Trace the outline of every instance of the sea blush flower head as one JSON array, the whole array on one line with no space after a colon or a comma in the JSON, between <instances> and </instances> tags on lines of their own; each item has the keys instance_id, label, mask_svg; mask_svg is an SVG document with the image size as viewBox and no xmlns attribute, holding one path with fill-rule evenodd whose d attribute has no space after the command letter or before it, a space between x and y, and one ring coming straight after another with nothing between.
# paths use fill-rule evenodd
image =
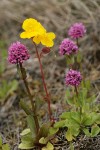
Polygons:
<instances>
[{"instance_id":1,"label":"sea blush flower head","mask_svg":"<svg viewBox=\"0 0 100 150\"><path fill-rule=\"evenodd\" d=\"M82 77L79 71L74 70L70 69L66 75L65 82L66 85L77 86L79 85L82 80Z\"/></svg>"},{"instance_id":2,"label":"sea blush flower head","mask_svg":"<svg viewBox=\"0 0 100 150\"><path fill-rule=\"evenodd\" d=\"M34 42L37 44L41 43L43 45L48 47L52 47L54 44L53 39L55 38L55 34L52 32L47 32L45 28L41 25L41 23L36 20L32 18L28 18L30 19L26 19L23 23L22 27L24 30L25 31L20 34L21 39L22 38L28 38L28 39L32 38L33 39L33 43Z\"/></svg>"},{"instance_id":3,"label":"sea blush flower head","mask_svg":"<svg viewBox=\"0 0 100 150\"><path fill-rule=\"evenodd\" d=\"M59 51L60 55L65 55L63 54L69 55L73 53L77 53L78 49L78 47L73 41L68 38L64 39L61 43L60 48L59 46Z\"/></svg>"},{"instance_id":4,"label":"sea blush flower head","mask_svg":"<svg viewBox=\"0 0 100 150\"><path fill-rule=\"evenodd\" d=\"M8 50L8 61L13 64L22 63L24 63L22 62L30 58L30 56L26 47L27 46L25 46L19 42L18 41L16 42L11 44Z\"/></svg>"},{"instance_id":5,"label":"sea blush flower head","mask_svg":"<svg viewBox=\"0 0 100 150\"><path fill-rule=\"evenodd\" d=\"M68 35L72 37L74 39L80 38L83 37L86 32L86 30L85 26L81 23L75 23L75 24L71 26L68 32Z\"/></svg>"}]
</instances>

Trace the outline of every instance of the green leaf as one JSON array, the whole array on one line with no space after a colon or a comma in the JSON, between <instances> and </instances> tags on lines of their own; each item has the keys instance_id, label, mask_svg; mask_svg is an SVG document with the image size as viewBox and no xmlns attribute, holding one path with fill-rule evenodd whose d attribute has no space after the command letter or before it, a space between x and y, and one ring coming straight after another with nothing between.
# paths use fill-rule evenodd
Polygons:
<instances>
[{"instance_id":1,"label":"green leaf","mask_svg":"<svg viewBox=\"0 0 100 150\"><path fill-rule=\"evenodd\" d=\"M100 113L92 112L91 115L93 124L94 123L97 123L95 122L100 121Z\"/></svg>"},{"instance_id":2,"label":"green leaf","mask_svg":"<svg viewBox=\"0 0 100 150\"><path fill-rule=\"evenodd\" d=\"M1 148L3 143L2 142L2 137L0 135L0 148Z\"/></svg>"},{"instance_id":3,"label":"green leaf","mask_svg":"<svg viewBox=\"0 0 100 150\"><path fill-rule=\"evenodd\" d=\"M90 80L86 80L85 82L85 86L87 89L88 91L90 89L91 85Z\"/></svg>"},{"instance_id":4,"label":"green leaf","mask_svg":"<svg viewBox=\"0 0 100 150\"><path fill-rule=\"evenodd\" d=\"M80 63L82 59L82 57L81 52L78 52L77 57L77 62Z\"/></svg>"},{"instance_id":5,"label":"green leaf","mask_svg":"<svg viewBox=\"0 0 100 150\"><path fill-rule=\"evenodd\" d=\"M33 116L32 115L28 115L27 118L27 122L32 134L32 137L35 137L36 135L36 128Z\"/></svg>"},{"instance_id":6,"label":"green leaf","mask_svg":"<svg viewBox=\"0 0 100 150\"><path fill-rule=\"evenodd\" d=\"M78 112L65 112L61 114L63 115L59 116L61 117L59 118L66 119L66 123L64 123L67 124L67 123L70 124L72 123L73 125L73 123L78 124L80 123L80 113Z\"/></svg>"},{"instance_id":7,"label":"green leaf","mask_svg":"<svg viewBox=\"0 0 100 150\"><path fill-rule=\"evenodd\" d=\"M21 149L26 149L30 150L30 149L34 148L34 145L29 143L23 143L19 144L18 148Z\"/></svg>"},{"instance_id":8,"label":"green leaf","mask_svg":"<svg viewBox=\"0 0 100 150\"><path fill-rule=\"evenodd\" d=\"M28 133L28 134L21 137L22 144L23 143L34 144L35 138L33 138L31 133Z\"/></svg>"},{"instance_id":9,"label":"green leaf","mask_svg":"<svg viewBox=\"0 0 100 150\"><path fill-rule=\"evenodd\" d=\"M43 137L39 140L39 143L44 144L48 143L47 142L47 139Z\"/></svg>"},{"instance_id":10,"label":"green leaf","mask_svg":"<svg viewBox=\"0 0 100 150\"><path fill-rule=\"evenodd\" d=\"M68 65L72 64L72 62L71 58L67 57L66 61L67 59L67 65Z\"/></svg>"},{"instance_id":11,"label":"green leaf","mask_svg":"<svg viewBox=\"0 0 100 150\"><path fill-rule=\"evenodd\" d=\"M87 89L86 88L82 88L82 90L80 90L78 98L78 103L80 107L84 107L84 106L86 102L87 93Z\"/></svg>"},{"instance_id":12,"label":"green leaf","mask_svg":"<svg viewBox=\"0 0 100 150\"><path fill-rule=\"evenodd\" d=\"M75 103L70 91L70 89L68 89L66 90L65 99L64 97L65 101L67 101L68 104L72 106L76 104Z\"/></svg>"},{"instance_id":13,"label":"green leaf","mask_svg":"<svg viewBox=\"0 0 100 150\"><path fill-rule=\"evenodd\" d=\"M81 117L81 124L82 124L86 126L92 125L93 122L92 121L91 115L89 114L83 113Z\"/></svg>"},{"instance_id":14,"label":"green leaf","mask_svg":"<svg viewBox=\"0 0 100 150\"><path fill-rule=\"evenodd\" d=\"M70 129L68 129L65 136L68 141L72 141L74 138L72 134Z\"/></svg>"},{"instance_id":15,"label":"green leaf","mask_svg":"<svg viewBox=\"0 0 100 150\"><path fill-rule=\"evenodd\" d=\"M19 134L22 136L29 134L27 133L31 133L31 132L29 128L25 129Z\"/></svg>"},{"instance_id":16,"label":"green leaf","mask_svg":"<svg viewBox=\"0 0 100 150\"><path fill-rule=\"evenodd\" d=\"M91 132L90 134L89 129L85 128L84 127L83 132L84 132L86 136L91 137Z\"/></svg>"},{"instance_id":17,"label":"green leaf","mask_svg":"<svg viewBox=\"0 0 100 150\"><path fill-rule=\"evenodd\" d=\"M97 122L100 118L100 114L99 113L91 112L93 113L85 114L87 113L82 114L82 124L86 126L88 125L92 125L92 124L96 123L96 120Z\"/></svg>"},{"instance_id":18,"label":"green leaf","mask_svg":"<svg viewBox=\"0 0 100 150\"><path fill-rule=\"evenodd\" d=\"M50 125L50 123L46 123L42 125L39 131L37 138L38 140L43 137L44 137L44 138L48 136Z\"/></svg>"},{"instance_id":19,"label":"green leaf","mask_svg":"<svg viewBox=\"0 0 100 150\"><path fill-rule=\"evenodd\" d=\"M11 93L16 90L18 86L18 82L15 80L14 80L9 84L10 88L7 94Z\"/></svg>"},{"instance_id":20,"label":"green leaf","mask_svg":"<svg viewBox=\"0 0 100 150\"><path fill-rule=\"evenodd\" d=\"M80 131L80 127L74 126L74 124L72 128L70 128L72 135L76 137L77 136L79 135Z\"/></svg>"},{"instance_id":21,"label":"green leaf","mask_svg":"<svg viewBox=\"0 0 100 150\"><path fill-rule=\"evenodd\" d=\"M42 150L54 150L54 146L49 142L48 142L47 146L42 148Z\"/></svg>"},{"instance_id":22,"label":"green leaf","mask_svg":"<svg viewBox=\"0 0 100 150\"><path fill-rule=\"evenodd\" d=\"M71 112L65 112L61 114L60 117L62 119L66 119L70 118Z\"/></svg>"},{"instance_id":23,"label":"green leaf","mask_svg":"<svg viewBox=\"0 0 100 150\"><path fill-rule=\"evenodd\" d=\"M24 110L27 115L31 115L33 113L28 107L26 103L21 99L19 103L19 104L23 110Z\"/></svg>"},{"instance_id":24,"label":"green leaf","mask_svg":"<svg viewBox=\"0 0 100 150\"><path fill-rule=\"evenodd\" d=\"M91 136L93 137L100 133L100 127L96 125L92 127L91 132Z\"/></svg>"},{"instance_id":25,"label":"green leaf","mask_svg":"<svg viewBox=\"0 0 100 150\"><path fill-rule=\"evenodd\" d=\"M59 128L50 127L49 131L49 135L53 135L58 132Z\"/></svg>"},{"instance_id":26,"label":"green leaf","mask_svg":"<svg viewBox=\"0 0 100 150\"><path fill-rule=\"evenodd\" d=\"M17 85L18 85L16 80L13 80L13 81L9 83L5 80L2 80L1 84L2 86L0 88L0 99L3 99L5 100L8 95L13 93L13 91L17 89ZM1 101L2 100L0 100L0 101Z\"/></svg>"},{"instance_id":27,"label":"green leaf","mask_svg":"<svg viewBox=\"0 0 100 150\"><path fill-rule=\"evenodd\" d=\"M66 120L62 120L58 122L57 122L54 124L54 128L57 128L64 127L65 121Z\"/></svg>"},{"instance_id":28,"label":"green leaf","mask_svg":"<svg viewBox=\"0 0 100 150\"><path fill-rule=\"evenodd\" d=\"M7 144L3 144L2 146L2 150L10 150L10 146Z\"/></svg>"},{"instance_id":29,"label":"green leaf","mask_svg":"<svg viewBox=\"0 0 100 150\"><path fill-rule=\"evenodd\" d=\"M71 118L76 121L76 123L80 124L81 123L81 119L80 112L75 112L73 113L72 111Z\"/></svg>"}]
</instances>

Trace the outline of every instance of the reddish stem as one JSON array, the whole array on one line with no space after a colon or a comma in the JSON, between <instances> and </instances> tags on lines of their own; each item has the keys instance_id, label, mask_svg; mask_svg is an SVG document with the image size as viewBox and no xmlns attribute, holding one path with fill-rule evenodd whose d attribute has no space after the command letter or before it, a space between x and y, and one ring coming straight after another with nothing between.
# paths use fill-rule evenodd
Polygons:
<instances>
[{"instance_id":1,"label":"reddish stem","mask_svg":"<svg viewBox=\"0 0 100 150\"><path fill-rule=\"evenodd\" d=\"M39 62L41 73L43 84L46 95L47 100L48 104L48 107L49 117L52 122L52 114L50 104L50 97L49 93L47 89L47 84L46 86L45 78L42 65L40 55L39 55L37 47L35 43L33 42L35 46L36 52L37 57Z\"/></svg>"}]
</instances>

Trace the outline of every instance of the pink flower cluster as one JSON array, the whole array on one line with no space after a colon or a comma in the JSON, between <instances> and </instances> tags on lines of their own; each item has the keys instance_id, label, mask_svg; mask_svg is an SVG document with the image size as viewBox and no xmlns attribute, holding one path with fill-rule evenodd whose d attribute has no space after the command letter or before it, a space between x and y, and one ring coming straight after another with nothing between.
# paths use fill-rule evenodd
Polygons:
<instances>
[{"instance_id":1,"label":"pink flower cluster","mask_svg":"<svg viewBox=\"0 0 100 150\"><path fill-rule=\"evenodd\" d=\"M82 77L79 71L74 70L70 69L66 75L65 82L66 85L77 86L81 83L82 79Z\"/></svg>"},{"instance_id":2,"label":"pink flower cluster","mask_svg":"<svg viewBox=\"0 0 100 150\"><path fill-rule=\"evenodd\" d=\"M19 42L18 41L16 42L11 44L8 50L8 61L13 64L22 63L24 62L22 61L25 61L30 58L30 56L28 52L28 49L25 47L27 46L25 46Z\"/></svg>"},{"instance_id":3,"label":"pink flower cluster","mask_svg":"<svg viewBox=\"0 0 100 150\"><path fill-rule=\"evenodd\" d=\"M75 23L75 24L71 26L68 32L68 35L74 39L80 38L83 37L86 32L86 30L85 26L81 23Z\"/></svg>"},{"instance_id":4,"label":"pink flower cluster","mask_svg":"<svg viewBox=\"0 0 100 150\"><path fill-rule=\"evenodd\" d=\"M59 51L60 55L65 55L65 54L69 55L73 53L76 53L78 51L78 47L73 41L68 38L64 39L61 43L60 48L59 46Z\"/></svg>"}]
</instances>

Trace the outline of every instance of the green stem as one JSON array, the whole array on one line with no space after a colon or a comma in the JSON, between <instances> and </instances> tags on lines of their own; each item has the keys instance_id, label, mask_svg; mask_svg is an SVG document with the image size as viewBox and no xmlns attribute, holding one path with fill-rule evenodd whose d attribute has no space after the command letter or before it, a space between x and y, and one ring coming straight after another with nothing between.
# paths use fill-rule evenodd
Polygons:
<instances>
[{"instance_id":1,"label":"green stem","mask_svg":"<svg viewBox=\"0 0 100 150\"><path fill-rule=\"evenodd\" d=\"M75 90L77 98L78 98L78 91L76 86L75 85Z\"/></svg>"},{"instance_id":2,"label":"green stem","mask_svg":"<svg viewBox=\"0 0 100 150\"><path fill-rule=\"evenodd\" d=\"M77 98L78 100L78 93L77 86L75 86L75 90ZM80 112L80 117L82 114L82 107L80 106L79 108Z\"/></svg>"},{"instance_id":3,"label":"green stem","mask_svg":"<svg viewBox=\"0 0 100 150\"><path fill-rule=\"evenodd\" d=\"M74 147L72 141L70 141L70 150L74 150Z\"/></svg>"},{"instance_id":4,"label":"green stem","mask_svg":"<svg viewBox=\"0 0 100 150\"><path fill-rule=\"evenodd\" d=\"M52 122L52 113L50 103L51 99L50 101L50 97L47 87L45 80L45 78L42 65L40 55L39 55L37 47L35 43L33 42L36 50L36 54L39 62L41 73L43 84L46 95L47 100L48 104L48 107L49 117Z\"/></svg>"},{"instance_id":5,"label":"green stem","mask_svg":"<svg viewBox=\"0 0 100 150\"><path fill-rule=\"evenodd\" d=\"M78 38L76 39L77 45L79 48L79 43Z\"/></svg>"},{"instance_id":6,"label":"green stem","mask_svg":"<svg viewBox=\"0 0 100 150\"><path fill-rule=\"evenodd\" d=\"M28 84L26 80L26 76L25 78L23 71L23 67L21 63L20 62L19 67L22 77L23 81L25 86L30 100L32 107L33 115L35 123L36 129L36 134L38 134L39 128L39 124L36 112L34 103L33 102L32 96L29 89Z\"/></svg>"}]
</instances>

